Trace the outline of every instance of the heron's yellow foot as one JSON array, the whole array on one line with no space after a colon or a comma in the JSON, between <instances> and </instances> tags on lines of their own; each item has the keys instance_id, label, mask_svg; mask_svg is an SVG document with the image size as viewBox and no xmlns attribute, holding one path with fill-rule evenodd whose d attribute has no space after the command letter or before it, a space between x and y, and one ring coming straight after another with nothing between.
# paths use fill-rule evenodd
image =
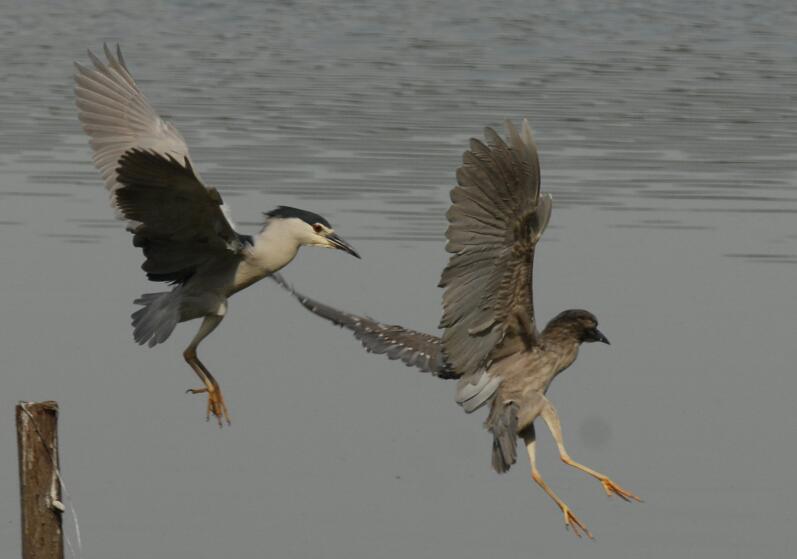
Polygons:
<instances>
[{"instance_id":1,"label":"heron's yellow foot","mask_svg":"<svg viewBox=\"0 0 797 559\"><path fill-rule=\"evenodd\" d=\"M590 540L594 539L592 534L580 520L575 516L567 505L561 502L560 507L563 513L565 526L568 529L572 527L574 534L581 538L583 532Z\"/></svg>"},{"instance_id":2,"label":"heron's yellow foot","mask_svg":"<svg viewBox=\"0 0 797 559\"><path fill-rule=\"evenodd\" d=\"M220 388L218 385L210 385L210 386L194 389L187 390L187 393L195 394L202 393L208 393L208 398L206 420L210 420L211 414L216 417L219 427L223 427L223 421L226 421L227 425L231 424L229 413Z\"/></svg>"},{"instance_id":3,"label":"heron's yellow foot","mask_svg":"<svg viewBox=\"0 0 797 559\"><path fill-rule=\"evenodd\" d=\"M638 502L643 502L640 498L631 492L623 488L607 477L605 478L598 478L609 497L616 495L628 502L634 500Z\"/></svg>"}]
</instances>

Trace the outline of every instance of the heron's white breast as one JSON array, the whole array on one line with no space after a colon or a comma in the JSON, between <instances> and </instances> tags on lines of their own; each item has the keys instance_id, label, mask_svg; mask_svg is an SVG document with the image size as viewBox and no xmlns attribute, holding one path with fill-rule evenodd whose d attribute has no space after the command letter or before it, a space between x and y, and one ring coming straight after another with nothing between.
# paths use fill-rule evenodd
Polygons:
<instances>
[{"instance_id":1,"label":"heron's white breast","mask_svg":"<svg viewBox=\"0 0 797 559\"><path fill-rule=\"evenodd\" d=\"M268 225L254 240L254 245L245 250L243 259L238 266L233 284L232 292L237 291L279 270L291 262L298 252L300 245L290 225L277 221Z\"/></svg>"}]
</instances>

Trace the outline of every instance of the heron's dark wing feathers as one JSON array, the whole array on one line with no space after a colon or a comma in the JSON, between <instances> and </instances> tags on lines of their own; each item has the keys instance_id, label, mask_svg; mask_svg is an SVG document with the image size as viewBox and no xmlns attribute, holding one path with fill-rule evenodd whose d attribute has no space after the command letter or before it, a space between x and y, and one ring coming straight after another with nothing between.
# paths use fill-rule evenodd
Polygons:
<instances>
[{"instance_id":1,"label":"heron's dark wing feathers","mask_svg":"<svg viewBox=\"0 0 797 559\"><path fill-rule=\"evenodd\" d=\"M486 128L486 144L474 139L463 156L463 164L457 171L457 185L451 192L452 205L448 212L447 249L452 255L439 283L445 288L441 326L444 330L442 341L443 349L455 371L474 382L491 361L504 351L516 351L521 345L528 348L537 343L532 293L532 276L534 249L550 218L551 200L548 195L540 195L540 171L538 154L528 125L525 121L520 135L508 121L509 143L504 142L494 130Z\"/></svg>"},{"instance_id":2,"label":"heron's dark wing feathers","mask_svg":"<svg viewBox=\"0 0 797 559\"><path fill-rule=\"evenodd\" d=\"M222 200L216 189L204 187L186 158L182 163L168 155L132 148L121 157L117 171L117 179L121 186L116 189L116 203L121 214L133 224L134 244L143 249L146 259L142 267L153 281L183 282L195 272L198 267L212 259L238 256L243 246L240 236L232 229L221 208Z\"/></svg>"},{"instance_id":3,"label":"heron's dark wing feathers","mask_svg":"<svg viewBox=\"0 0 797 559\"><path fill-rule=\"evenodd\" d=\"M416 367L422 371L447 379L456 377L447 362L441 350L440 338L427 334L404 328L400 326L383 324L367 317L351 314L326 305L297 292L278 274L272 274L272 278L283 287L291 292L296 299L309 311L337 325L352 331L355 336L369 352L386 355L390 359L399 359L408 366Z\"/></svg>"}]
</instances>

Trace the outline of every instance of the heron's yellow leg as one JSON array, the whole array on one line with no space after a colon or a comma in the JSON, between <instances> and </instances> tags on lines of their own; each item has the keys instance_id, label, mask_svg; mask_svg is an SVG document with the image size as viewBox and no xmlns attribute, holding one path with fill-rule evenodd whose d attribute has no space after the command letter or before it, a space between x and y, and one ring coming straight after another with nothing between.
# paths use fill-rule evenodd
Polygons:
<instances>
[{"instance_id":1,"label":"heron's yellow leg","mask_svg":"<svg viewBox=\"0 0 797 559\"><path fill-rule=\"evenodd\" d=\"M196 351L200 341L217 327L224 315L210 315L205 317L197 334L183 353L185 359L203 383L204 387L186 390L191 394L207 393L208 399L206 418L209 421L211 414L215 416L221 428L224 420L229 425L231 423L228 411L222 392L218 383L210 372L198 358Z\"/></svg>"},{"instance_id":2,"label":"heron's yellow leg","mask_svg":"<svg viewBox=\"0 0 797 559\"><path fill-rule=\"evenodd\" d=\"M570 456L566 450L563 441L561 426L557 412L550 402L546 402L541 413L541 416L548 426L554 438L558 448L561 460L566 464L578 469L584 472L600 481L608 496L616 495L628 502L634 500L638 502L643 502L640 498L631 492L623 488L614 482L607 476L575 461Z\"/></svg>"},{"instance_id":3,"label":"heron's yellow leg","mask_svg":"<svg viewBox=\"0 0 797 559\"><path fill-rule=\"evenodd\" d=\"M566 529L572 528L574 534L581 538L583 533L590 539L594 539L591 533L575 514L571 511L570 507L555 494L548 484L544 481L539 472L536 465L536 441L533 426L527 429L523 437L526 444L528 454L531 466L531 476L534 482L538 484L557 505L562 512Z\"/></svg>"},{"instance_id":4,"label":"heron's yellow leg","mask_svg":"<svg viewBox=\"0 0 797 559\"><path fill-rule=\"evenodd\" d=\"M193 394L207 393L208 397L206 419L209 420L211 415L215 416L220 427L223 426L223 420L230 426L231 422L228 411L222 392L218 383L212 375L204 366L194 354L191 359L184 354L186 360L206 386L199 388L189 389L185 392Z\"/></svg>"}]
</instances>

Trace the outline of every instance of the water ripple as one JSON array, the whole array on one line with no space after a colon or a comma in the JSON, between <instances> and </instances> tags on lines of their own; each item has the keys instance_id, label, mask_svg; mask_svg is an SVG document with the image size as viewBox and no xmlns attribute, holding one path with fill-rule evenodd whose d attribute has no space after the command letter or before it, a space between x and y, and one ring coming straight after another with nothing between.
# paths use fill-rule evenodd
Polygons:
<instances>
[{"instance_id":1,"label":"water ripple","mask_svg":"<svg viewBox=\"0 0 797 559\"><path fill-rule=\"evenodd\" d=\"M131 68L150 99L185 135L204 178L219 188L243 222L253 223L258 212L277 204L314 205L325 214L356 220L349 237L441 241L449 193L465 142L485 125L500 125L505 118L529 117L538 136L546 189L553 194L557 209L588 207L617 216L617 228L687 229L695 233L735 226L733 219L708 225L690 219L701 215L788 215L797 212L797 196L793 196L797 147L797 66L793 44L794 12L739 9L717 18L712 10L660 10L657 2L624 3L623 9L592 9L564 18L558 10L540 11L515 2L516 17L502 18L495 2L466 2L453 12L435 3L408 27L406 7L387 14L372 6L320 6L311 14L277 3L267 17L251 3L237 3L234 14L207 3L188 8L180 3L161 7L161 19L214 31L206 34L163 33L159 25L140 25L141 13L117 7L108 11L50 6L46 13L19 4L1 24L5 88L0 92L0 164L7 179L0 186L1 199L31 199L31 205L16 204L13 219L0 213L0 227L36 219L35 199L62 198L61 219L67 229L111 229L112 223L96 222L96 207L86 197L101 197L101 185L76 120L70 80L72 58L82 60L90 30L100 28L124 45ZM27 33L23 29L45 29L54 20L70 25L76 33ZM683 222L662 224L644 220L650 212L677 213Z\"/></svg>"}]
</instances>

